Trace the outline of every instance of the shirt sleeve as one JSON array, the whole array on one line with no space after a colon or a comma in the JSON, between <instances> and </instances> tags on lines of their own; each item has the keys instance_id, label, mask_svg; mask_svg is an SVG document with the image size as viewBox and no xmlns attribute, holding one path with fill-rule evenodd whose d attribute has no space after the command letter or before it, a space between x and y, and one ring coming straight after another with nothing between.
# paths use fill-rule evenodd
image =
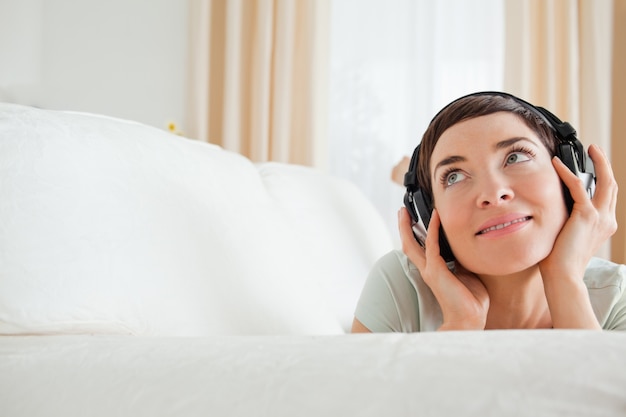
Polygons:
<instances>
[{"instance_id":1,"label":"shirt sleeve","mask_svg":"<svg viewBox=\"0 0 626 417\"><path fill-rule=\"evenodd\" d=\"M368 276L355 310L355 317L372 332L414 332L419 331L418 302L416 291L410 281L402 264L402 257L394 250L379 259L370 272Z\"/></svg>"},{"instance_id":2,"label":"shirt sleeve","mask_svg":"<svg viewBox=\"0 0 626 417\"><path fill-rule=\"evenodd\" d=\"M614 304L603 328L607 330L615 330L626 331L626 273L626 269L623 265L620 267L621 279L616 282L616 290L618 294L615 304Z\"/></svg>"},{"instance_id":3,"label":"shirt sleeve","mask_svg":"<svg viewBox=\"0 0 626 417\"><path fill-rule=\"evenodd\" d=\"M585 282L588 288L591 302L595 313L601 325L604 330L626 330L626 266L614 263L604 259L596 258L592 258L585 273Z\"/></svg>"}]
</instances>

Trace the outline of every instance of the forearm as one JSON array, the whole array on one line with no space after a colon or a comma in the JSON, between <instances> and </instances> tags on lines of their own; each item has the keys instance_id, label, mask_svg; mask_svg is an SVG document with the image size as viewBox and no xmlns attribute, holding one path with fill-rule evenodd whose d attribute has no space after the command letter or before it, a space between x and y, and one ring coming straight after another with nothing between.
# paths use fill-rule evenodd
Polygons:
<instances>
[{"instance_id":1,"label":"forearm","mask_svg":"<svg viewBox=\"0 0 626 417\"><path fill-rule=\"evenodd\" d=\"M601 330L601 327L597 320L590 301L588 290L581 277L574 277L563 274L548 274L544 273L544 288L554 328L581 329L594 329Z\"/></svg>"}]
</instances>

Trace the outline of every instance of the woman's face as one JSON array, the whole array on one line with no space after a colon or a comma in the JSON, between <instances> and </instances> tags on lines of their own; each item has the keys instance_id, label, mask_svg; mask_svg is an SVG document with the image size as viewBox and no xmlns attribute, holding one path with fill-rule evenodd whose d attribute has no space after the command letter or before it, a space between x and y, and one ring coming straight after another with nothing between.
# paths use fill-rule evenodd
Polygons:
<instances>
[{"instance_id":1,"label":"woman's face","mask_svg":"<svg viewBox=\"0 0 626 417\"><path fill-rule=\"evenodd\" d=\"M431 158L431 179L433 187L434 204L437 209L448 240L457 260L467 269L479 275L504 275L519 272L535 265L551 252L554 242L568 216L563 197L561 181L551 163L551 155L533 131L516 115L505 111L458 122L443 132L434 149Z\"/></svg>"}]
</instances>

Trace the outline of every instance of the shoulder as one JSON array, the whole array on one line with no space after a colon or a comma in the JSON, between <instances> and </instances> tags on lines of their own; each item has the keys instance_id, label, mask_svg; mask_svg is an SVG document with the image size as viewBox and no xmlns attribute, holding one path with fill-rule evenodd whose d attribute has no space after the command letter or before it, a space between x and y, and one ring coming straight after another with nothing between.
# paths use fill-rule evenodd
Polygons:
<instances>
[{"instance_id":1,"label":"shoulder","mask_svg":"<svg viewBox=\"0 0 626 417\"><path fill-rule=\"evenodd\" d=\"M584 278L585 283L589 289L599 289L609 287L614 287L623 288L626 280L626 265L619 264L600 258L592 258L587 267Z\"/></svg>"},{"instance_id":2,"label":"shoulder","mask_svg":"<svg viewBox=\"0 0 626 417\"><path fill-rule=\"evenodd\" d=\"M369 329L374 332L413 332L436 329L440 325L439 315L431 313L439 310L436 300L422 279L417 269L402 251L395 250L388 253L379 259L370 271L356 309L355 316ZM428 314L423 314L426 310Z\"/></svg>"},{"instance_id":3,"label":"shoulder","mask_svg":"<svg viewBox=\"0 0 626 417\"><path fill-rule=\"evenodd\" d=\"M592 258L587 267L584 278L584 281L588 289L593 308L599 321L604 329L613 329L626 330L626 266L621 264L617 264L607 260L598 258Z\"/></svg>"},{"instance_id":4,"label":"shoulder","mask_svg":"<svg viewBox=\"0 0 626 417\"><path fill-rule=\"evenodd\" d=\"M399 250L393 250L380 258L375 264L371 270L368 277L368 281L374 281L385 285L388 289L394 293L415 293L416 289L416 282L421 282L421 277L417 268L413 265L405 254Z\"/></svg>"},{"instance_id":5,"label":"shoulder","mask_svg":"<svg viewBox=\"0 0 626 417\"><path fill-rule=\"evenodd\" d=\"M410 275L419 274L417 269L403 252L399 250L393 250L379 258L372 269L374 271L378 270L384 272L392 271L401 274L394 274L394 276L403 275L405 279L410 279Z\"/></svg>"}]
</instances>

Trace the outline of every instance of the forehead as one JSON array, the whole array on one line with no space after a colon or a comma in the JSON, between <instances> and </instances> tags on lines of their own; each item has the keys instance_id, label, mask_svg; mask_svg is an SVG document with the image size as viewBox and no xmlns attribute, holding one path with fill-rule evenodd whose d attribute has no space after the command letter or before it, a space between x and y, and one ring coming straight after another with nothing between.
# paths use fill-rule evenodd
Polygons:
<instances>
[{"instance_id":1,"label":"forehead","mask_svg":"<svg viewBox=\"0 0 626 417\"><path fill-rule=\"evenodd\" d=\"M523 137L529 139L538 145L542 143L533 130L518 116L509 112L499 112L464 120L450 127L443 132L436 144L430 161L436 163L437 159L448 157L466 151L484 151L491 148L501 141L517 137Z\"/></svg>"}]
</instances>

